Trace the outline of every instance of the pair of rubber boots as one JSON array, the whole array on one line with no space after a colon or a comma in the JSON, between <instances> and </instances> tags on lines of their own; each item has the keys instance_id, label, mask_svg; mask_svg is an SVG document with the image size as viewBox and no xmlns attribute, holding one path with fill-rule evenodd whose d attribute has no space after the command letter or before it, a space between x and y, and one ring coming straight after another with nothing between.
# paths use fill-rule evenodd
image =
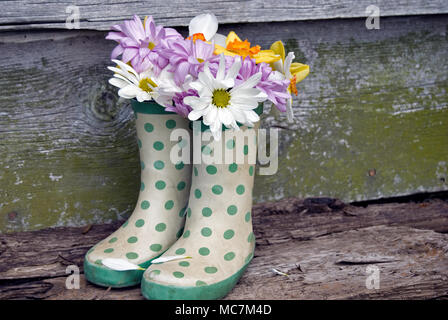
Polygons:
<instances>
[{"instance_id":1,"label":"pair of rubber boots","mask_svg":"<svg viewBox=\"0 0 448 320\"><path fill-rule=\"evenodd\" d=\"M133 100L132 105L135 113L141 164L141 187L137 205L129 219L116 231L89 250L85 256L84 271L88 281L106 287L128 287L141 283L142 295L148 299L217 299L226 295L236 284L253 257L255 242L251 219L252 193L255 170L256 140L256 129L244 127L239 130L228 129L224 130L220 141L202 141L195 145L191 122L174 113L169 113L155 103L139 103ZM139 270L117 271L103 265L103 259L118 259L139 266ZM173 161L173 155L185 154L191 160L195 153L205 160L198 164L194 161ZM189 133L189 137L171 141L173 130ZM151 263L155 259L162 260L166 256L174 260L161 263ZM233 161L226 161L225 155L233 154ZM201 151L196 150L200 144Z\"/></svg>"}]
</instances>

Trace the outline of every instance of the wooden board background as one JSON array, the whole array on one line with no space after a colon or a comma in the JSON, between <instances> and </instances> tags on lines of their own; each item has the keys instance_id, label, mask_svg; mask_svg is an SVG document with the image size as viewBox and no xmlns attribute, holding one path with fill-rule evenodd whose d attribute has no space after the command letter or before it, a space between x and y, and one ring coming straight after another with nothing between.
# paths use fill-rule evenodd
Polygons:
<instances>
[{"instance_id":1,"label":"wooden board background","mask_svg":"<svg viewBox=\"0 0 448 320\"><path fill-rule=\"evenodd\" d=\"M367 1L344 1L323 6L321 1L278 2L276 7L255 1L216 4L219 18L228 23L220 27L221 34L236 29L241 36L266 47L280 38L299 60L311 66L311 75L300 85L295 124L287 125L284 116L265 113L263 127L275 126L280 129L279 170L275 176L256 176L255 202L294 196L333 196L349 202L448 189L448 23L447 14L447 1L410 1L378 2L383 14L392 17L381 17L381 30L366 30L363 14ZM81 21L81 30L64 30L65 3L9 1L1 3L0 24L0 68L2 72L0 105L0 232L32 230L50 226L76 226L92 223L107 223L126 216L132 211L139 189L139 164L133 119L128 104L117 99L116 90L107 85L109 56L114 44L103 39L109 25L130 15L119 1L98 14L101 6L94 10L81 0L81 11L93 15ZM169 25L185 25L196 12L186 9L178 14L159 9L155 18ZM143 14L150 13L137 2L130 2L129 10ZM246 9L226 14L226 7L237 4ZM180 9L188 2L179 2ZM354 19L329 19L339 17ZM303 10L308 2L309 10Z\"/></svg>"},{"instance_id":2,"label":"wooden board background","mask_svg":"<svg viewBox=\"0 0 448 320\"><path fill-rule=\"evenodd\" d=\"M277 202L254 205L253 219L256 242L255 256L241 280L225 299L261 299L266 300L309 299L448 299L448 201L439 199L427 200L421 203L394 203L370 205L366 207L344 206L340 201L332 199L305 199L289 198ZM80 289L66 289L66 281L76 265L82 274L83 257L90 247L114 231L121 223L85 227L63 227L0 235L0 299L103 300L132 300L143 299L139 286L122 289L108 289L89 284L81 273ZM367 288L366 284L371 268L377 268L379 289ZM273 274L272 268L288 273L289 277Z\"/></svg>"},{"instance_id":3,"label":"wooden board background","mask_svg":"<svg viewBox=\"0 0 448 320\"><path fill-rule=\"evenodd\" d=\"M373 5L379 7L381 16L391 16L437 14L448 13L448 3L444 0L397 0L393 1L385 0L280 0L273 1L259 0L230 0L226 1L194 0L171 0L167 1L157 0L148 1L134 0L87 0L69 1L61 0L57 1L35 0L31 2L26 0L9 0L1 3L2 9L0 17L0 30L23 30L49 28L65 28L65 23L71 11L66 8L75 5L79 8L80 29L108 30L111 24L119 22L135 14L143 15L153 15L157 22L171 26L187 26L191 18L203 12L213 12L222 23L273 22L366 17L366 7Z\"/></svg>"}]
</instances>

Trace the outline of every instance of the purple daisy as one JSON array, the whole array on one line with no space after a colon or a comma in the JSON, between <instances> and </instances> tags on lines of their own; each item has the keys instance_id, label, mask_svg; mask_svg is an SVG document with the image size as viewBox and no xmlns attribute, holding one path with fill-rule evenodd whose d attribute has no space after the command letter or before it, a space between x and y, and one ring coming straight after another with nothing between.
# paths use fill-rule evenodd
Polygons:
<instances>
[{"instance_id":1,"label":"purple daisy","mask_svg":"<svg viewBox=\"0 0 448 320\"><path fill-rule=\"evenodd\" d=\"M203 71L205 62L209 61L215 57L213 54L214 50L214 46L201 40L190 40L186 39L181 41L173 41L169 42L168 47L161 52L161 55L168 59L171 67L170 71L174 73L174 80L177 85L182 85L187 75L189 74L196 78L201 71Z\"/></svg>"},{"instance_id":2,"label":"purple daisy","mask_svg":"<svg viewBox=\"0 0 448 320\"><path fill-rule=\"evenodd\" d=\"M161 26L156 26L152 17L146 17L143 24L138 15L134 15L133 20L127 20L120 24L114 25L111 32L109 32L105 39L117 41L118 45L112 50L111 58L114 59L121 55L124 63L130 62L133 68L139 73L147 70L153 66L154 71L157 75L168 63L168 59L162 57L159 53L163 48L167 47L169 41L183 39L181 35L175 30L171 28L164 28Z\"/></svg>"},{"instance_id":3,"label":"purple daisy","mask_svg":"<svg viewBox=\"0 0 448 320\"><path fill-rule=\"evenodd\" d=\"M184 98L188 96L194 96L199 97L199 96L196 90L192 89L188 89L187 91L179 93L175 93L173 97L173 106L170 106L166 107L167 112L168 111L175 112L182 116L186 118L188 117L188 115L192 109L190 106L184 103Z\"/></svg>"},{"instance_id":4,"label":"purple daisy","mask_svg":"<svg viewBox=\"0 0 448 320\"><path fill-rule=\"evenodd\" d=\"M256 73L261 72L262 76L260 82L255 86L260 90L266 94L268 98L280 111L285 112L287 100L292 96L288 93L287 89L289 85L289 81L280 77L276 77L275 74L270 66L264 62L257 64L254 59L247 57L242 62L242 66L237 77L236 85L246 80Z\"/></svg>"}]
</instances>

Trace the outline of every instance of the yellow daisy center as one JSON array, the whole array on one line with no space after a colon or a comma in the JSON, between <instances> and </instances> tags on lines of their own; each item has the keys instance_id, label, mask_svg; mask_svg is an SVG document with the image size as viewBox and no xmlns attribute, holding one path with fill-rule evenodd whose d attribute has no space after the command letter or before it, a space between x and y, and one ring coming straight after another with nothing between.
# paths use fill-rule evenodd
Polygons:
<instances>
[{"instance_id":1,"label":"yellow daisy center","mask_svg":"<svg viewBox=\"0 0 448 320\"><path fill-rule=\"evenodd\" d=\"M213 91L212 102L214 105L220 108L226 108L229 104L230 99L231 97L229 92L224 89L217 89Z\"/></svg>"},{"instance_id":2,"label":"yellow daisy center","mask_svg":"<svg viewBox=\"0 0 448 320\"><path fill-rule=\"evenodd\" d=\"M153 50L156 45L152 42L149 42L148 47L150 50Z\"/></svg>"},{"instance_id":3,"label":"yellow daisy center","mask_svg":"<svg viewBox=\"0 0 448 320\"><path fill-rule=\"evenodd\" d=\"M149 93L153 91L152 87L153 88L157 87L157 85L149 78L144 78L139 81L139 88L143 90L144 91Z\"/></svg>"},{"instance_id":4,"label":"yellow daisy center","mask_svg":"<svg viewBox=\"0 0 448 320\"><path fill-rule=\"evenodd\" d=\"M203 63L204 61L204 59L198 58L197 57L197 61L200 63Z\"/></svg>"}]
</instances>

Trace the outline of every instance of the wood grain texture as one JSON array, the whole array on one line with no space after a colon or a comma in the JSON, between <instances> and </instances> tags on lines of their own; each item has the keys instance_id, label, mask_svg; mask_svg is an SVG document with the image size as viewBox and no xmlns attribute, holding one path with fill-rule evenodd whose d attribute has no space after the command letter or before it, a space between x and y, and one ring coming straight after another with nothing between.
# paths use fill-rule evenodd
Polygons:
<instances>
[{"instance_id":1,"label":"wood grain texture","mask_svg":"<svg viewBox=\"0 0 448 320\"><path fill-rule=\"evenodd\" d=\"M334 199L300 199L294 198L272 203L259 204L254 207L253 220L257 244L255 257L239 283L225 299L424 299L447 298L448 292L448 202L437 199L420 203L394 203L369 206L365 208L346 205ZM81 277L81 290L67 290L65 286L67 265L77 265L82 269L83 256L92 245L112 232L119 224L115 223L107 225L94 225L87 233L85 228L70 228L64 227L4 235L0 235L0 299L142 299L139 288L108 290L89 284ZM366 269L370 265L376 265L380 271L380 290L367 289L365 285L367 276ZM272 268L288 273L289 277L274 275Z\"/></svg>"},{"instance_id":2,"label":"wood grain texture","mask_svg":"<svg viewBox=\"0 0 448 320\"><path fill-rule=\"evenodd\" d=\"M258 202L297 196L301 197L326 195L349 201L373 199L422 192L448 190L448 63L447 16L382 18L382 30L367 30L362 19L305 22L293 22L223 26L222 33L238 28L240 34L265 47L279 39L283 40L289 50L294 51L298 61L310 64L312 72L299 86L299 103L295 106L296 120L292 125L287 124L284 116L265 112L262 123L263 127L279 127L279 171L273 176L256 176L254 200ZM15 32L0 34L1 69L0 122L0 233L66 225L77 226L89 223L105 223L128 216L136 202L139 186L139 163L133 118L129 105L117 98L116 90L107 84L110 52L114 46L113 42L104 40L104 33L92 31Z\"/></svg>"},{"instance_id":3,"label":"wood grain texture","mask_svg":"<svg viewBox=\"0 0 448 320\"><path fill-rule=\"evenodd\" d=\"M448 13L448 3L443 0L426 1L422 0L402 0L398 1L376 0L363 0L359 1L351 0L302 0L288 1L284 0L272 1L254 0L244 1L240 0L220 1L187 1L183 0L167 1L156 0L150 1L97 1L84 0L78 1L51 1L39 0L30 2L25 0L14 0L1 3L2 9L0 13L0 30L23 30L49 28L66 28L66 21L71 12L66 9L74 5L78 6L80 14L80 28L94 30L108 30L111 25L136 14L141 16L153 15L156 21L167 26L186 26L194 15L210 11L214 13L222 24L234 23L288 21L367 17L366 8L371 5L379 6L381 16L391 16L437 14Z\"/></svg>"}]
</instances>

